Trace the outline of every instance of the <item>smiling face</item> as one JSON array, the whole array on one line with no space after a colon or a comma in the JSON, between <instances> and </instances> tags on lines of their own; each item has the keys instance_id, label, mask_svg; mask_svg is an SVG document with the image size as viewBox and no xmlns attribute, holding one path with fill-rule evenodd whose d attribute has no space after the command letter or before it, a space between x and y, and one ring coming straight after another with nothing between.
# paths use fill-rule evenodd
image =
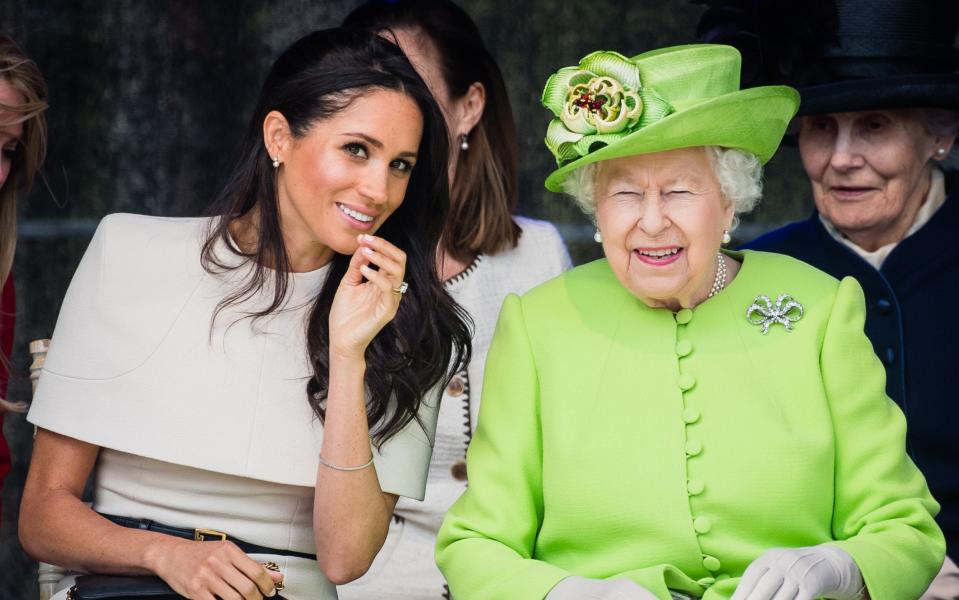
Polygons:
<instances>
[{"instance_id":1,"label":"smiling face","mask_svg":"<svg viewBox=\"0 0 959 600\"><path fill-rule=\"evenodd\" d=\"M416 103L407 95L390 89L362 92L343 110L331 118L313 124L304 136L292 137L285 119L278 112L269 113L264 124L265 143L270 154L281 162L277 175L278 210L286 247L295 271L313 270L329 262L335 253L351 254L357 249L357 234L373 234L402 203L419 148L423 126L422 115Z\"/></svg>"},{"instance_id":2,"label":"smiling face","mask_svg":"<svg viewBox=\"0 0 959 600\"><path fill-rule=\"evenodd\" d=\"M603 249L613 271L624 287L649 306L675 308L694 306L707 297L716 273L718 252L724 230L730 227L733 216L733 206L725 201L705 149L696 147L615 159L599 163L595 182L596 220L603 239Z\"/></svg>"},{"instance_id":3,"label":"smiling face","mask_svg":"<svg viewBox=\"0 0 959 600\"><path fill-rule=\"evenodd\" d=\"M23 134L23 124L19 122L11 124L17 115L0 110L0 188L2 188L8 177L12 166L12 162ZM0 103L10 106L14 106L23 103L23 96L12 87L8 81L0 76Z\"/></svg>"},{"instance_id":4,"label":"smiling face","mask_svg":"<svg viewBox=\"0 0 959 600\"><path fill-rule=\"evenodd\" d=\"M815 204L820 214L858 245L870 251L886 244L900 241L908 232L927 193L930 179L930 163L942 141L926 131L916 113L904 110L837 113L803 117L799 137L799 147L804 167L811 181Z\"/></svg>"}]
</instances>

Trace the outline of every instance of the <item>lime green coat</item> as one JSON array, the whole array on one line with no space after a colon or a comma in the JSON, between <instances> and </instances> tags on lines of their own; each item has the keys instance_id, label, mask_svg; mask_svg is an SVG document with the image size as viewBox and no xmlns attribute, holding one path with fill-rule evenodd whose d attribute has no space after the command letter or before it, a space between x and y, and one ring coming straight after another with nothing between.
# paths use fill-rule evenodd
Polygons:
<instances>
[{"instance_id":1,"label":"lime green coat","mask_svg":"<svg viewBox=\"0 0 959 600\"><path fill-rule=\"evenodd\" d=\"M863 332L864 302L860 286L850 277L841 282L801 262L775 254L747 252L738 275L724 291L689 312L649 308L621 286L604 259L575 269L521 297L510 296L504 305L489 355L478 427L468 453L469 489L448 513L438 538L437 559L456 599L542 599L557 582L571 573L592 578L629 577L665 600L673 588L714 600L729 598L748 564L769 548L806 546L833 541L855 558L873 600L916 599L937 572L944 556L944 539L933 519L938 510L922 476L904 453L904 416L884 392L884 372ZM759 294L775 297L789 293L805 310L790 332L776 322L766 334L746 320L746 309Z\"/></svg>"}]
</instances>

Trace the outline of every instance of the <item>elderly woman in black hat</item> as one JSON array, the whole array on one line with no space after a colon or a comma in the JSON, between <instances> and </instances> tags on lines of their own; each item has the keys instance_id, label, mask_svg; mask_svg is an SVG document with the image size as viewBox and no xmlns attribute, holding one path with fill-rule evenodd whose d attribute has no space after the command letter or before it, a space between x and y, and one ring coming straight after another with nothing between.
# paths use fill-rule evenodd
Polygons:
<instances>
[{"instance_id":1,"label":"elderly woman in black hat","mask_svg":"<svg viewBox=\"0 0 959 600\"><path fill-rule=\"evenodd\" d=\"M954 46L959 20L959 4L953 0L924 2L841 0L833 7L820 3L815 21L831 23L816 41L770 35L782 22L782 15L738 12L727 3L706 13L699 29L704 40L737 43L747 55L763 55L764 63L753 66L758 72L771 63L777 72L761 74L754 84L789 83L800 88L798 143L803 165L811 183L815 210L809 219L785 226L746 245L750 248L788 253L838 277L855 276L864 289L867 305L866 332L886 369L886 391L905 411L909 427L907 441L911 456L926 476L932 492L942 506L938 519L952 557L959 555L959 458L959 404L951 400L959 386L958 354L947 343L959 337L959 323L949 315L948 302L959 289L959 247L950 241L959 229L959 190L950 166L956 166L954 144L959 124L959 62ZM930 597L959 598L959 571L948 557ZM761 54L744 47L740 16L753 20ZM951 592L934 591L949 579L951 571ZM789 31L809 30L792 21ZM787 64L791 73L778 72Z\"/></svg>"}]
</instances>

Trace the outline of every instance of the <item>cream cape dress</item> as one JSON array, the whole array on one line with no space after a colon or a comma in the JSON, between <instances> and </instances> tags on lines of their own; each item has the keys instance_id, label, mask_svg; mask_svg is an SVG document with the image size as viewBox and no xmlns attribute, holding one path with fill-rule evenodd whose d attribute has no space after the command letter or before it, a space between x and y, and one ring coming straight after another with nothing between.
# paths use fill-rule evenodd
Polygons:
<instances>
[{"instance_id":1,"label":"cream cape dress","mask_svg":"<svg viewBox=\"0 0 959 600\"><path fill-rule=\"evenodd\" d=\"M246 311L264 306L271 296L269 289L239 307L223 310L210 328L216 305L248 271L242 268L215 275L204 270L199 257L209 219L160 218L117 214L103 219L67 291L28 420L37 426L100 446L95 482L94 509L103 512L153 520L178 527L216 529L258 545L315 553L312 526L313 495L323 429L306 401L306 384L311 372L306 356L305 329L310 303L326 278L326 269L291 275L292 289L283 310L262 320L241 319ZM427 431L414 421L373 454L382 490L417 499L423 498L440 390L424 400L419 416ZM284 596L290 600L337 597L334 588L311 560L287 557L267 557L279 563L286 575ZM236 260L222 251L217 254L224 261Z\"/></svg>"}]
</instances>

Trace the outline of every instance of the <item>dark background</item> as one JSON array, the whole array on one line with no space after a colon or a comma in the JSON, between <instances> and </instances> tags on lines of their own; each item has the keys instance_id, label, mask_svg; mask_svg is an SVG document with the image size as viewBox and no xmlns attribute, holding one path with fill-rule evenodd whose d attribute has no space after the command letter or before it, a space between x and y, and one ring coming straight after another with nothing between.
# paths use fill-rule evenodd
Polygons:
<instances>
[{"instance_id":1,"label":"dark background","mask_svg":"<svg viewBox=\"0 0 959 600\"><path fill-rule=\"evenodd\" d=\"M48 187L41 182L20 208L20 238L14 269L17 286L17 329L12 361L19 374L10 384L10 400L29 400L28 344L31 339L50 337L66 287L100 217L116 211L180 217L199 214L226 177L261 82L276 54L309 30L337 25L355 3L296 0L0 0L0 29L15 38L41 67L50 87L49 152L44 171ZM556 223L578 264L599 256L589 221L567 200L544 189L542 182L555 163L542 142L550 114L538 104L542 86L554 70L574 63L593 49L610 49L630 56L657 47L690 42L703 7L682 1L463 0L459 3L474 17L505 76L518 127L521 149L521 213ZM3 521L0 536L0 599L36 599L36 565L23 554L16 539L17 510L30 454L32 428L21 415L6 415L5 432L13 454L13 470L3 486ZM766 202L733 233L744 241L767 229L808 215L807 187L794 147L784 147L767 167Z\"/></svg>"}]
</instances>

